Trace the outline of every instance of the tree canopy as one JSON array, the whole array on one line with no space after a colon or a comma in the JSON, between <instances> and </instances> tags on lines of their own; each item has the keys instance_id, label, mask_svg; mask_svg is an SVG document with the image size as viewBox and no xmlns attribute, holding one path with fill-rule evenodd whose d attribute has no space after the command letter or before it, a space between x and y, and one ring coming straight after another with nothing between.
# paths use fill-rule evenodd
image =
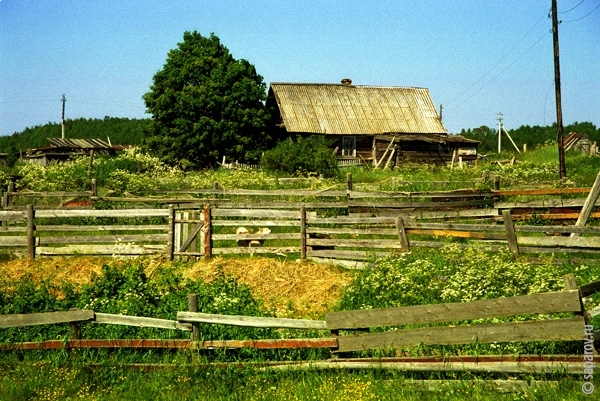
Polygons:
<instances>
[{"instance_id":1,"label":"tree canopy","mask_svg":"<svg viewBox=\"0 0 600 401\"><path fill-rule=\"evenodd\" d=\"M259 159L263 150L271 146L271 140L266 131L268 116L264 104L266 97L266 85L251 63L242 59L236 60L215 34L205 37L195 31L184 33L183 42L169 52L164 67L154 75L150 91L143 96L148 111L152 116L145 138L147 148L169 163L180 163L203 167L214 165L224 155L230 160L255 161Z\"/></svg>"}]
</instances>

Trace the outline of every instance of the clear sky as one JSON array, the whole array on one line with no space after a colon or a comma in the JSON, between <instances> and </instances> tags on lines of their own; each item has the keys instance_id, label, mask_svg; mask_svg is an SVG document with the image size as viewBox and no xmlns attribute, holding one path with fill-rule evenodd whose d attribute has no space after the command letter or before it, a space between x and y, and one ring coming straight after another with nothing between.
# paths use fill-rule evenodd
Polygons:
<instances>
[{"instance_id":1,"label":"clear sky","mask_svg":"<svg viewBox=\"0 0 600 401\"><path fill-rule=\"evenodd\" d=\"M141 97L151 87L153 75L163 67L169 50L177 47L185 31L197 31L206 37L214 32L237 59L243 58L254 64L266 82L337 83L343 78L351 78L356 85L407 86L428 88L436 105L444 104L443 120L450 133L484 125L496 127L498 113L503 112L505 128L512 129L524 125L549 125L556 121L553 52L549 0L246 0L0 0L0 136L49 122L60 122L62 93L67 97L65 118L148 117ZM588 121L600 126L600 0L558 0L562 98L564 123Z\"/></svg>"}]
</instances>

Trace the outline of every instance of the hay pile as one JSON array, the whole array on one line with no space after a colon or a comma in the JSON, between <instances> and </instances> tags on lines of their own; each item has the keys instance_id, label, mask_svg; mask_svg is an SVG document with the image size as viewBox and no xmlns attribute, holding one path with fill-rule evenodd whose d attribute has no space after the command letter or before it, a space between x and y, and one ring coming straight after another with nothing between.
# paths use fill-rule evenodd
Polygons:
<instances>
[{"instance_id":1,"label":"hay pile","mask_svg":"<svg viewBox=\"0 0 600 401\"><path fill-rule=\"evenodd\" d=\"M194 280L200 278L208 282L220 276L233 277L240 283L248 285L255 297L264 301L267 307L271 309L277 317L290 317L294 316L313 317L321 315L339 299L343 285L350 281L350 273L341 271L333 266L311 263L298 263L267 258L226 259L218 258L208 261L204 261L193 264L183 275Z\"/></svg>"},{"instance_id":2,"label":"hay pile","mask_svg":"<svg viewBox=\"0 0 600 401\"><path fill-rule=\"evenodd\" d=\"M339 298L343 285L351 280L351 275L333 266L311 263L299 263L268 258L254 258L232 259L215 258L194 263L174 264L157 259L138 259L145 267L146 274L151 278L159 268L175 268L185 277L193 280L200 279L209 282L218 277L233 277L241 284L249 285L254 297L263 301L265 306L279 317L297 317L316 318L323 315ZM30 275L35 281L49 281L55 283L71 282L77 288L92 281L94 274L102 274L102 264L121 266L132 261L107 258L88 258L84 257L68 258L39 258L33 261L22 259L0 262L0 276L5 283Z\"/></svg>"}]
</instances>

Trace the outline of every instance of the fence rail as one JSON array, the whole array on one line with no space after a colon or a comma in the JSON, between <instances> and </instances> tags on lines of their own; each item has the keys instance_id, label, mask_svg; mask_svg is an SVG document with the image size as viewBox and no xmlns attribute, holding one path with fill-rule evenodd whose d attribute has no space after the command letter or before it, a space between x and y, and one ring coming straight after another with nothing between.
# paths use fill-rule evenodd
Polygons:
<instances>
[{"instance_id":1,"label":"fence rail","mask_svg":"<svg viewBox=\"0 0 600 401\"><path fill-rule=\"evenodd\" d=\"M241 348L271 349L308 348L327 348L336 353L426 345L536 341L581 341L594 335L593 327L587 325L587 314L583 307L582 295L589 296L600 290L600 282L588 283L578 288L573 275L565 275L566 291L562 291L459 303L424 305L368 310L329 312L324 320L285 319L264 317L208 314L197 312L197 297L192 294L188 297L190 311L177 313L177 320L170 320L99 313L88 310L77 310L19 315L0 315L0 329L4 328L66 323L70 325L70 340L46 341L32 343L2 344L0 350L17 350L72 348L157 348L194 349ZM200 341L196 328L199 323L265 328L313 330L331 332L329 337L241 340L235 339ZM146 339L124 340L80 339L79 325L95 323L158 328L191 332L191 340L160 340ZM480 355L476 357L456 356L463 362L474 362L467 358L481 358L478 362L506 362L508 357L512 362L543 361L541 356ZM549 314L547 319L514 322L476 323L480 319L494 319L537 314ZM448 362L437 357L421 357L421 360L409 359L413 362ZM403 366L410 362L404 358L386 358ZM374 333L367 332L373 327L393 327L385 331ZM357 363L363 363L371 367L372 359L350 360ZM359 334L341 334L340 330L346 331L359 330ZM465 370L486 369L484 363ZM428 327L412 328L405 325L431 325ZM420 370L432 367L436 363L423 365ZM565 316L566 311L574 313L574 317ZM564 362L568 360L563 356L555 360ZM551 362L552 358L544 357L546 362Z\"/></svg>"},{"instance_id":2,"label":"fence rail","mask_svg":"<svg viewBox=\"0 0 600 401\"><path fill-rule=\"evenodd\" d=\"M87 210L38 210L30 204L26 211L0 211L0 248L26 249L29 257L34 258L38 255L166 255L169 259L190 257L194 258L238 254L300 254L301 259L314 258L362 261L397 251L408 251L414 247L438 248L451 243L461 246L478 246L491 251L509 249L516 257L522 254L567 253L594 254L600 252L600 228L592 226L562 225L539 226L515 224L521 217L507 209L486 212L495 215L493 219L478 220L474 214L457 221L426 222L431 215L418 218L411 212L398 211L393 215L352 214L332 217L321 217L321 212L296 204L297 210L230 208L222 208L207 204L200 207L149 209Z\"/></svg>"}]
</instances>

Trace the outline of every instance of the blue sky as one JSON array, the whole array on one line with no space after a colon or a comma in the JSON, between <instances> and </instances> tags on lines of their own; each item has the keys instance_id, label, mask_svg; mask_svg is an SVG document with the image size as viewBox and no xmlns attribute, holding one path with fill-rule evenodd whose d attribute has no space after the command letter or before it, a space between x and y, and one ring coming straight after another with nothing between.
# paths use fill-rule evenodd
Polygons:
<instances>
[{"instance_id":1,"label":"blue sky","mask_svg":"<svg viewBox=\"0 0 600 401\"><path fill-rule=\"evenodd\" d=\"M337 83L348 76L356 85L411 86L428 88L436 105L444 104L443 120L450 133L457 133L463 128L497 125L497 112L503 112L505 128L510 129L525 125L549 125L556 121L552 36L549 15L550 0L452 0L373 0L369 1L313 0L203 0L0 0L0 136L49 122L60 122L62 93L67 97L65 118L148 117L141 97L151 87L153 75L163 67L168 51L181 42L185 31L196 31L206 36L215 33L236 58L243 58L254 64L266 82L294 82ZM559 0L561 81L564 124L586 120L600 126L600 0Z\"/></svg>"}]
</instances>

